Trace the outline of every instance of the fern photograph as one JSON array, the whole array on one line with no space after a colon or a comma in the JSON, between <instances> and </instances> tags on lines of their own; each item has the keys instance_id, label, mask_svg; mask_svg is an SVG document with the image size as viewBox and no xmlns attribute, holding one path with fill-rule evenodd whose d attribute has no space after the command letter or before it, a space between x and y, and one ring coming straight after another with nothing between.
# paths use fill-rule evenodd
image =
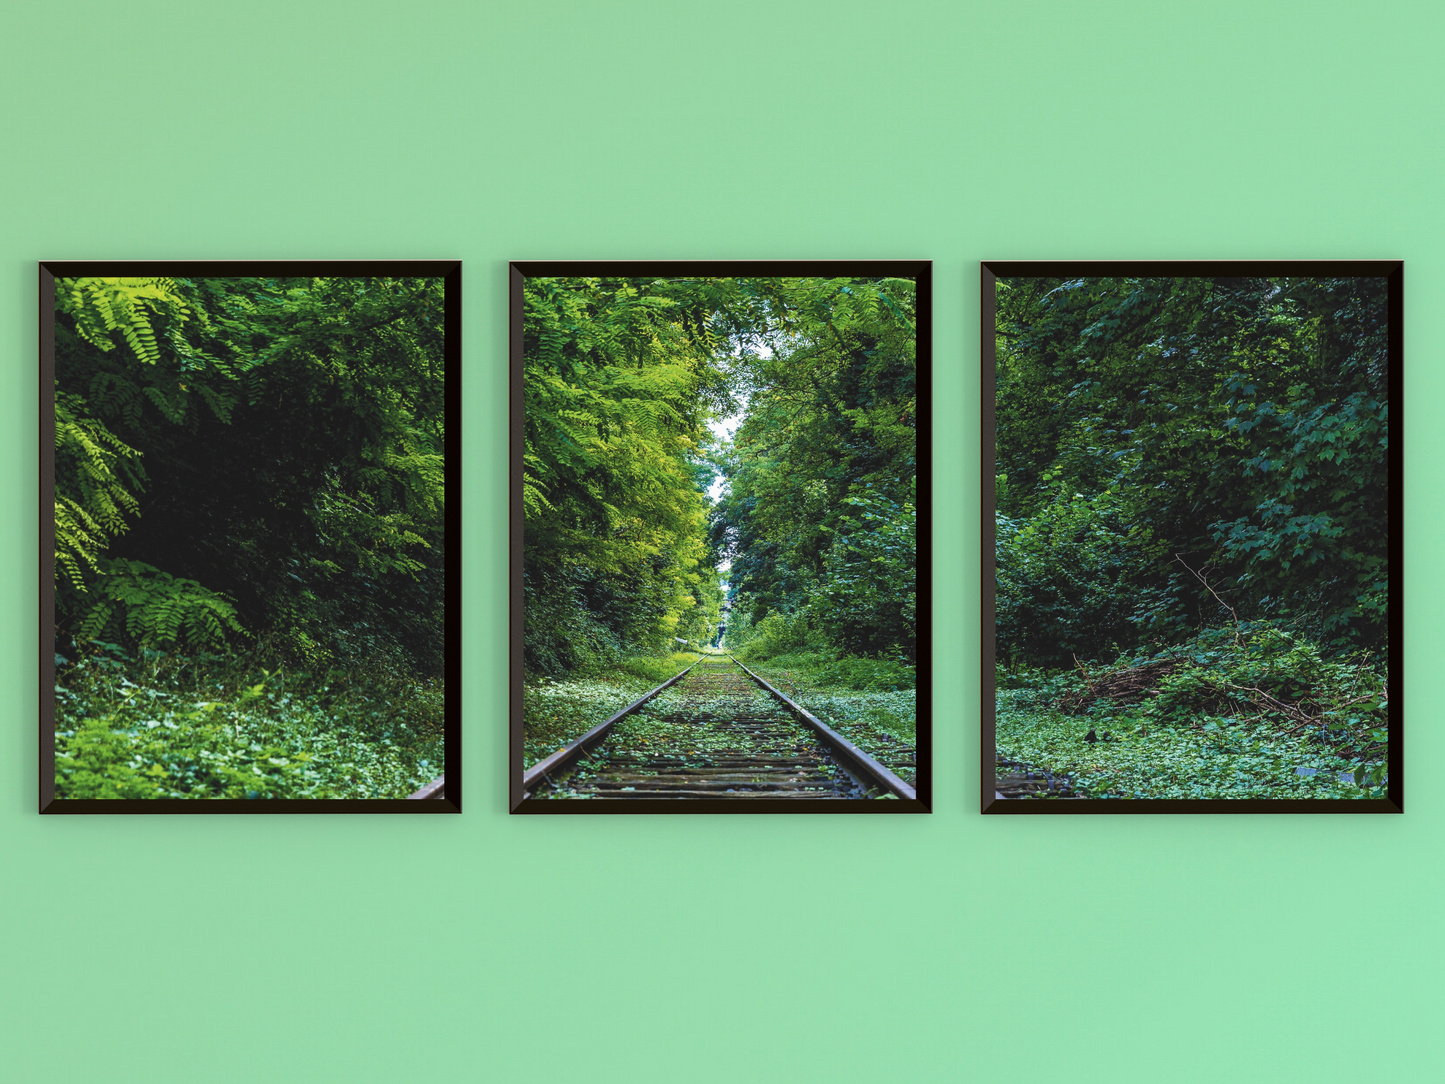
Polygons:
<instances>
[{"instance_id":1,"label":"fern photograph","mask_svg":"<svg viewBox=\"0 0 1445 1084\"><path fill-rule=\"evenodd\" d=\"M930 264L513 264L513 309L513 807L514 811L813 809L925 811L929 800L928 491Z\"/></svg>"},{"instance_id":2,"label":"fern photograph","mask_svg":"<svg viewBox=\"0 0 1445 1084\"><path fill-rule=\"evenodd\" d=\"M41 810L66 811L210 809L459 809L457 696L456 493L448 497L449 450L455 441L459 264L82 264L42 263L42 415L53 428L53 446L42 450L42 495L54 508L43 550Z\"/></svg>"},{"instance_id":3,"label":"fern photograph","mask_svg":"<svg viewBox=\"0 0 1445 1084\"><path fill-rule=\"evenodd\" d=\"M994 813L1049 808L1399 811L1399 492L1398 417L1391 400L1398 383L1401 267L1397 264L984 265L985 434L984 810Z\"/></svg>"}]
</instances>

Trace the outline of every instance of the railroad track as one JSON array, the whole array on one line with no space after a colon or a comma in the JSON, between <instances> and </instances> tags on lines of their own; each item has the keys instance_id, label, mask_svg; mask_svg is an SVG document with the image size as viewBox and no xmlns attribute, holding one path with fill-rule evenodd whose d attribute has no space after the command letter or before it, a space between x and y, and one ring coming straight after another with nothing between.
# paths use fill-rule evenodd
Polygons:
<instances>
[{"instance_id":1,"label":"railroad track","mask_svg":"<svg viewBox=\"0 0 1445 1084\"><path fill-rule=\"evenodd\" d=\"M710 654L523 773L524 798L610 800L666 799L731 801L917 799L913 786L729 655ZM915 759L911 747L902 746L888 759L910 767Z\"/></svg>"},{"instance_id":2,"label":"railroad track","mask_svg":"<svg viewBox=\"0 0 1445 1084\"><path fill-rule=\"evenodd\" d=\"M1077 799L1081 796L1075 792L1071 778L1065 773L1056 774L1024 763L1007 759L996 755L995 784L995 797L1002 799L1020 799L1043 798Z\"/></svg>"},{"instance_id":3,"label":"railroad track","mask_svg":"<svg viewBox=\"0 0 1445 1084\"><path fill-rule=\"evenodd\" d=\"M433 780L413 793L407 796L409 800L422 800L442 798L446 798L446 789L445 776L443 775Z\"/></svg>"}]
</instances>

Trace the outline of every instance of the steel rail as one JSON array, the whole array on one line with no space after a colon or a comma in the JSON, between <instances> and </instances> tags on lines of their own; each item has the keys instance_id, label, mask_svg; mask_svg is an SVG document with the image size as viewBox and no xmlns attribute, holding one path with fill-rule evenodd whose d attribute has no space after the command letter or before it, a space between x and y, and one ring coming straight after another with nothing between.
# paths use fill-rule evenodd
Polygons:
<instances>
[{"instance_id":1,"label":"steel rail","mask_svg":"<svg viewBox=\"0 0 1445 1084\"><path fill-rule=\"evenodd\" d=\"M524 799L531 796L531 788L541 779L570 766L604 740L616 723L636 711L661 692L675 684L708 655L704 655L677 674L618 711L605 721L542 760L531 768L524 771L522 785Z\"/></svg>"},{"instance_id":2,"label":"steel rail","mask_svg":"<svg viewBox=\"0 0 1445 1084\"><path fill-rule=\"evenodd\" d=\"M854 771L878 786L903 799L917 800L916 789L874 758L747 667L728 652L723 652L753 680L784 704L793 714L814 730L844 763L844 767Z\"/></svg>"},{"instance_id":3,"label":"steel rail","mask_svg":"<svg viewBox=\"0 0 1445 1084\"><path fill-rule=\"evenodd\" d=\"M440 798L445 798L445 776L443 775L432 781L408 796L408 800L416 799L420 800Z\"/></svg>"}]
</instances>

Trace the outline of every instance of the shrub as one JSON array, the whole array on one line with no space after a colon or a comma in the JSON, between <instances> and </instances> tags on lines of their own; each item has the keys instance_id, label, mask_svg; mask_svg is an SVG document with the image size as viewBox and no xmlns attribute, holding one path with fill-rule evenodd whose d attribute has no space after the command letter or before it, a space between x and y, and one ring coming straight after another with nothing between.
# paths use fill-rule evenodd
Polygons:
<instances>
[{"instance_id":1,"label":"shrub","mask_svg":"<svg viewBox=\"0 0 1445 1084\"><path fill-rule=\"evenodd\" d=\"M1301 736L1333 748L1336 753L1349 759L1360 780L1376 787L1383 781L1388 729L1387 678L1363 652L1341 659L1326 659L1317 644L1271 624L1243 622L1238 627L1207 629L1187 642L1151 656L1133 658L1104 669L1083 671L1057 703L1064 710L1113 717L1121 714L1146 725L1204 728L1262 725L1283 736Z\"/></svg>"},{"instance_id":2,"label":"shrub","mask_svg":"<svg viewBox=\"0 0 1445 1084\"><path fill-rule=\"evenodd\" d=\"M768 614L752 628L751 632L736 653L745 660L761 660L799 650L808 644L809 632L806 614L798 613L786 615L775 611Z\"/></svg>"},{"instance_id":3,"label":"shrub","mask_svg":"<svg viewBox=\"0 0 1445 1084\"><path fill-rule=\"evenodd\" d=\"M912 660L916 652L916 512L912 502L893 502L871 491L843 499L850 508L838 519L838 526L821 528L833 537L824 561L826 574L810 592L808 609L816 626L838 647L853 655L903 654Z\"/></svg>"},{"instance_id":4,"label":"shrub","mask_svg":"<svg viewBox=\"0 0 1445 1084\"><path fill-rule=\"evenodd\" d=\"M1146 529L1131 528L1116 496L1109 491L1090 498L1061 488L1053 501L1028 518L1016 519L996 514L997 631L999 655L1053 667L1071 666L1073 656L1098 657L1113 643L1134 644L1142 633L1171 633L1181 626L1184 615L1171 590L1148 584L1151 569L1162 557Z\"/></svg>"}]
</instances>

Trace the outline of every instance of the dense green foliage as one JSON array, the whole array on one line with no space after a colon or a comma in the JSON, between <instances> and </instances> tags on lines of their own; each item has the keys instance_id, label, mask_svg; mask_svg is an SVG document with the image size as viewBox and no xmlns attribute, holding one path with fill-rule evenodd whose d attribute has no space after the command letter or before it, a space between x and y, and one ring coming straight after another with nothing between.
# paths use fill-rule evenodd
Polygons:
<instances>
[{"instance_id":1,"label":"dense green foliage","mask_svg":"<svg viewBox=\"0 0 1445 1084\"><path fill-rule=\"evenodd\" d=\"M1159 728L1249 727L1290 749L1273 765L1301 763L1301 742L1378 785L1385 738L1388 399L1384 279L1017 279L998 282L996 428L997 647L1007 685L1023 687L1000 695L1000 750L1020 719L1035 727L1059 702L1027 694L1060 668L1086 675L1119 667L1120 681L1149 706L1138 718L1118 714L1130 701L1097 696L1087 707L1090 726ZM1291 769L1237 782L1235 794L1307 790ZM1093 776L1095 793L1144 793L1138 778L1115 787ZM1195 796L1218 787L1201 776L1166 793ZM1241 745L1237 730L1223 746Z\"/></svg>"},{"instance_id":2,"label":"dense green foliage","mask_svg":"<svg viewBox=\"0 0 1445 1084\"><path fill-rule=\"evenodd\" d=\"M746 647L751 631L787 620L795 638L855 655L916 659L917 372L914 281L892 279L877 281L806 280L772 303L764 350L748 370L748 411L722 461L729 488L711 518L711 537L718 552L732 561L729 577L735 596L728 643ZM794 647L784 640L772 651Z\"/></svg>"},{"instance_id":3,"label":"dense green foliage","mask_svg":"<svg viewBox=\"0 0 1445 1084\"><path fill-rule=\"evenodd\" d=\"M297 667L338 681L427 682L440 676L444 645L444 444L443 285L440 279L341 278L60 279L56 285L56 646L63 689L78 676L63 667L93 654L97 642L117 643L138 658L149 650L183 656L241 650L256 668ZM64 712L93 701L73 696L61 703Z\"/></svg>"},{"instance_id":4,"label":"dense green foliage","mask_svg":"<svg viewBox=\"0 0 1445 1084\"><path fill-rule=\"evenodd\" d=\"M532 279L525 284L525 665L531 674L578 673L631 655L669 652L679 640L706 644L720 623L720 562L728 561L738 640L759 622L783 623L836 654L912 657L916 650L914 282L901 280L745 279ZM746 413L733 441L719 444L708 426L743 409ZM705 492L720 473L728 484L717 504Z\"/></svg>"},{"instance_id":5,"label":"dense green foliage","mask_svg":"<svg viewBox=\"0 0 1445 1084\"><path fill-rule=\"evenodd\" d=\"M677 638L702 641L711 636L720 598L716 574L706 564L704 484L711 478L704 457L708 419L733 406L725 361L731 310L749 308L736 283L531 278L525 285L524 381L526 406L523 496L526 513L524 587L526 616L525 663L531 672L561 673L635 653L669 650Z\"/></svg>"},{"instance_id":6,"label":"dense green foliage","mask_svg":"<svg viewBox=\"0 0 1445 1084\"><path fill-rule=\"evenodd\" d=\"M1385 647L1388 405L1384 280L1132 279L1008 280L998 284L997 416L999 635L1004 653L1057 665L1226 618L1229 613L1193 572L1205 569L1237 616L1280 618L1337 652L1356 646Z\"/></svg>"}]
</instances>

